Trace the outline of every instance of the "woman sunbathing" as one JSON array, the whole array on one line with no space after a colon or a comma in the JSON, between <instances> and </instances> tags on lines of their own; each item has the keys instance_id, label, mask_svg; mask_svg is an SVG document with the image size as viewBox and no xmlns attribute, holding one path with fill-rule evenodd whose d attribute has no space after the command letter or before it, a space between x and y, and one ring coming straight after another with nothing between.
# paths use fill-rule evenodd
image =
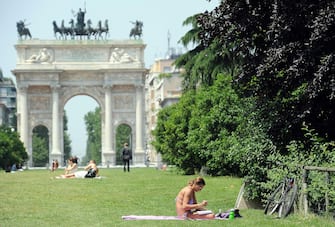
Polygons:
<instances>
[{"instance_id":1,"label":"woman sunbathing","mask_svg":"<svg viewBox=\"0 0 335 227\"><path fill-rule=\"evenodd\" d=\"M185 187L178 193L176 200L176 210L178 217L182 218L201 219L211 219L215 218L215 215L211 212L202 212L205 214L197 213L197 211L203 211L207 210L205 208L208 204L206 200L202 201L201 203L197 203L196 197L195 196L195 192L201 191L204 187L205 186L205 182L203 178L199 177L197 177L197 178L193 180Z\"/></svg>"},{"instance_id":2,"label":"woman sunbathing","mask_svg":"<svg viewBox=\"0 0 335 227\"><path fill-rule=\"evenodd\" d=\"M55 178L89 178L93 178L97 176L98 176L99 169L97 167L95 160L90 160L89 164L85 167L84 166L84 171L77 171L73 173L61 175L61 176Z\"/></svg>"}]
</instances>

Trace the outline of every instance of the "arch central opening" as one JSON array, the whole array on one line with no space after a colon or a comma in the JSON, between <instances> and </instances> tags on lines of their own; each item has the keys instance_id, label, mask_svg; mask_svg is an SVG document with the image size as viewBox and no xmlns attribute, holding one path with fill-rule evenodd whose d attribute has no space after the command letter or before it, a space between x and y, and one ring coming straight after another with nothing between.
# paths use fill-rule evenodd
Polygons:
<instances>
[{"instance_id":1,"label":"arch central opening","mask_svg":"<svg viewBox=\"0 0 335 227\"><path fill-rule=\"evenodd\" d=\"M64 107L64 113L67 117L67 122L64 122L64 131L67 130L69 137L70 143L70 147L66 147L64 144L64 160L66 160L67 153L70 156L78 156L80 165L85 165L90 159L94 159L97 163L101 162L101 109L97 101L88 95L75 95L69 99L66 103Z\"/></svg>"}]
</instances>

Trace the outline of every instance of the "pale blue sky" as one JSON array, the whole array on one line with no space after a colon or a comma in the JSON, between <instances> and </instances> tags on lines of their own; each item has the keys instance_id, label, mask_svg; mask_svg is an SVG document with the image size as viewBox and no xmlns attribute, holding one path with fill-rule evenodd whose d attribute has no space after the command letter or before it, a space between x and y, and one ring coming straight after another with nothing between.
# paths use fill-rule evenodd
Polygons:
<instances>
[{"instance_id":1,"label":"pale blue sky","mask_svg":"<svg viewBox=\"0 0 335 227\"><path fill-rule=\"evenodd\" d=\"M142 39L146 45L145 54L145 64L148 69L152 65L155 59L164 57L167 51L168 46L167 35L169 30L171 36L170 45L180 51L186 52L177 42L191 27L183 27L182 22L189 16L212 9L219 4L220 0L213 0L209 2L206 0L85 0L0 0L0 66L5 77L10 77L15 79L11 72L15 67L16 61L16 54L14 46L17 42L16 22L20 20L25 20L33 37L39 39L54 39L52 23L55 20L59 25L63 19L68 21L73 18L72 10L77 12L79 8L83 9L86 4L86 11L85 20L91 19L95 27L98 21L108 19L109 23L110 35L109 39L128 39L130 30L133 26L130 21L138 20L143 21L143 34ZM84 96L76 96L70 100L65 106L69 120L69 131L72 142L73 154L77 155L81 157L85 154L86 144L86 133L83 117L88 111L94 110L97 105L94 99Z\"/></svg>"}]
</instances>

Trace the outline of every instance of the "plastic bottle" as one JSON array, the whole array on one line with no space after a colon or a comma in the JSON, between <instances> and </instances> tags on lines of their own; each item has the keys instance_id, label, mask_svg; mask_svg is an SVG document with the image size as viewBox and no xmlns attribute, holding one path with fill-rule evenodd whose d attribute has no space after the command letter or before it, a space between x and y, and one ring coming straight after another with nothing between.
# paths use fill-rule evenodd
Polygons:
<instances>
[{"instance_id":1,"label":"plastic bottle","mask_svg":"<svg viewBox=\"0 0 335 227\"><path fill-rule=\"evenodd\" d=\"M235 214L234 209L231 209L229 213L229 220L233 220L235 218Z\"/></svg>"}]
</instances>

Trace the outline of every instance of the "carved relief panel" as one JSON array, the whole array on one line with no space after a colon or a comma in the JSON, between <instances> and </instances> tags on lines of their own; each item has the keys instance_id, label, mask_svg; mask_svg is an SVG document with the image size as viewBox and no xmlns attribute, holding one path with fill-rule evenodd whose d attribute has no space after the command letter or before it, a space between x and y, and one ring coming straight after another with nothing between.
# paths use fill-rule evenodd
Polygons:
<instances>
[{"instance_id":1,"label":"carved relief panel","mask_svg":"<svg viewBox=\"0 0 335 227\"><path fill-rule=\"evenodd\" d=\"M50 88L47 86L32 86L28 88L29 97L28 95L29 111L32 112L51 112L51 99Z\"/></svg>"},{"instance_id":2,"label":"carved relief panel","mask_svg":"<svg viewBox=\"0 0 335 227\"><path fill-rule=\"evenodd\" d=\"M135 105L135 100L133 95L129 94L127 95L115 95L114 98L113 108L115 111L120 110L133 110Z\"/></svg>"}]
</instances>

